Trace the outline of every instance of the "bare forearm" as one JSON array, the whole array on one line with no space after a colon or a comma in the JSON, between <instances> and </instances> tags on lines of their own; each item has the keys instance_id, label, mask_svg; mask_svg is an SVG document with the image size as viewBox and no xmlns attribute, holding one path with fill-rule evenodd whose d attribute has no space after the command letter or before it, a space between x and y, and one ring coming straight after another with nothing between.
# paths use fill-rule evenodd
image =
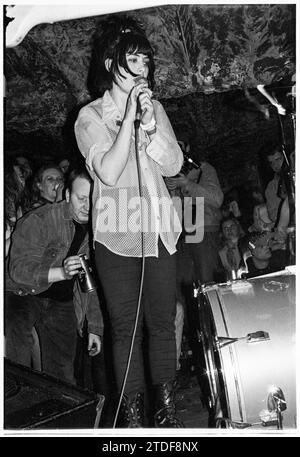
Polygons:
<instances>
[{"instance_id":1,"label":"bare forearm","mask_svg":"<svg viewBox=\"0 0 300 457\"><path fill-rule=\"evenodd\" d=\"M49 269L48 276L48 283L54 283L60 281L66 280L67 279L65 274L64 271L63 267L52 267Z\"/></svg>"},{"instance_id":2,"label":"bare forearm","mask_svg":"<svg viewBox=\"0 0 300 457\"><path fill-rule=\"evenodd\" d=\"M125 168L128 158L132 134L133 124L131 120L124 119L116 140L110 149L102 156L95 155L93 162L94 171L101 180L104 183L109 186L114 186Z\"/></svg>"}]
</instances>

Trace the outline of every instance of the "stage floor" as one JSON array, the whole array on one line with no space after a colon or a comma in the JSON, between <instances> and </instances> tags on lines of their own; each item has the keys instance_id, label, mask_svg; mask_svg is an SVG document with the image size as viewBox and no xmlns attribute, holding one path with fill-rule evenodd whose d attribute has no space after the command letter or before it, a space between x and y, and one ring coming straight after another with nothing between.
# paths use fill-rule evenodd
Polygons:
<instances>
[{"instance_id":1,"label":"stage floor","mask_svg":"<svg viewBox=\"0 0 300 457\"><path fill-rule=\"evenodd\" d=\"M193 428L207 429L209 426L209 415L206 407L202 404L201 397L201 390L196 376L191 376L184 384L183 386L176 389L176 393L175 400L177 416L182 420L186 428ZM111 411L105 413L103 419L101 422L101 428L112 428L113 416Z\"/></svg>"},{"instance_id":2,"label":"stage floor","mask_svg":"<svg viewBox=\"0 0 300 457\"><path fill-rule=\"evenodd\" d=\"M206 408L202 403L201 398L201 391L196 377L192 377L188 385L181 389L177 390L176 397L176 407L177 413L183 422L186 428L199 428L204 429L209 427L209 417L208 412Z\"/></svg>"}]
</instances>

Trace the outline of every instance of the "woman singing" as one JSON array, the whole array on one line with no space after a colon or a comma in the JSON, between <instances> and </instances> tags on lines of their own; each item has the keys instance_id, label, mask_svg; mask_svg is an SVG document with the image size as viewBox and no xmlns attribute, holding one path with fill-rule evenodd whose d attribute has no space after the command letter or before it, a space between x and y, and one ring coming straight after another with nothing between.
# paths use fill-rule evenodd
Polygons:
<instances>
[{"instance_id":1,"label":"woman singing","mask_svg":"<svg viewBox=\"0 0 300 457\"><path fill-rule=\"evenodd\" d=\"M79 148L86 161L86 165L94 181L93 198L93 225L96 265L106 299L112 331L114 366L118 389L122 399L118 425L125 427L144 427L143 399L145 390L144 353L144 323L147 329L146 355L155 396L154 407L154 427L184 427L175 414L173 384L176 368L176 354L174 321L176 312L175 299L176 282L175 261L176 243L181 231L180 223L162 176L174 176L180 171L183 160L181 151L168 118L161 104L151 98L154 84L154 65L153 50L141 27L130 17L114 16L101 23L95 35L92 59L94 63L93 88L98 98L81 109L75 125L75 132ZM134 343L130 352L134 330L142 276L144 277L141 305L139 310ZM142 261L144 256L145 260L144 270L142 275ZM140 118L136 124L137 111ZM123 379L127 371L126 384Z\"/></svg>"}]
</instances>

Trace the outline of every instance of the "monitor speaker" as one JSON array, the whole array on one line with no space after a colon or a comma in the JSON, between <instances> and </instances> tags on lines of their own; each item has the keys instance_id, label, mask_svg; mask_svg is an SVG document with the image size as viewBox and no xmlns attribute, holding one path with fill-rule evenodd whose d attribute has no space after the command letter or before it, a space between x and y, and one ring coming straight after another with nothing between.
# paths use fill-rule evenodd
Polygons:
<instances>
[{"instance_id":1,"label":"monitor speaker","mask_svg":"<svg viewBox=\"0 0 300 457\"><path fill-rule=\"evenodd\" d=\"M14 363L5 358L4 367L4 429L8 430L21 429L85 429L94 428L99 421L96 414L99 410L99 396L93 392L72 385L45 374Z\"/></svg>"}]
</instances>

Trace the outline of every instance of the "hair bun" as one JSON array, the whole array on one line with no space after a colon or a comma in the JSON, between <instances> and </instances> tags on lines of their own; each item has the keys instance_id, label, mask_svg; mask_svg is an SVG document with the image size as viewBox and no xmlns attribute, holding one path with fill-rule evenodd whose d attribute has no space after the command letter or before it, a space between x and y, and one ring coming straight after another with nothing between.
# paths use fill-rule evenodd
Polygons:
<instances>
[{"instance_id":1,"label":"hair bun","mask_svg":"<svg viewBox=\"0 0 300 457\"><path fill-rule=\"evenodd\" d=\"M118 36L123 35L129 33L133 33L140 34L144 35L145 33L141 25L137 21L137 20L132 17L120 14L115 16L110 17L103 22L101 21L99 25L105 35L107 34L113 36Z\"/></svg>"}]
</instances>

